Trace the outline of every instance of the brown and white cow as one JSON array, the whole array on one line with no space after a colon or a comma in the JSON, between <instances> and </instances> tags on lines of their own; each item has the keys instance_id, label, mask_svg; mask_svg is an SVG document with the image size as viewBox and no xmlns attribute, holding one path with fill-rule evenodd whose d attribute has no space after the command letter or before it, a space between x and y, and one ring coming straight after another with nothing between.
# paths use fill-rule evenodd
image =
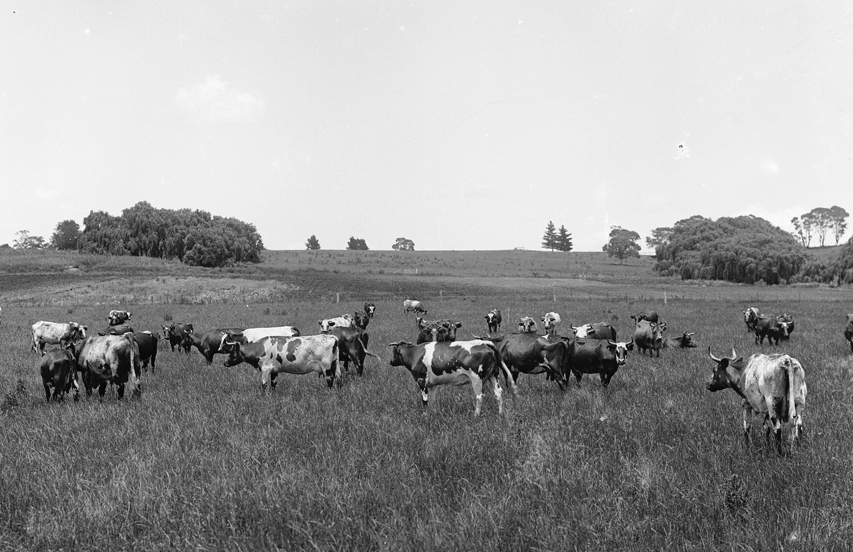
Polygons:
<instances>
[{"instance_id":1,"label":"brown and white cow","mask_svg":"<svg viewBox=\"0 0 853 552\"><path fill-rule=\"evenodd\" d=\"M844 337L850 344L851 349L851 353L853 353L853 313L846 315L846 323L844 331Z\"/></svg>"},{"instance_id":2,"label":"brown and white cow","mask_svg":"<svg viewBox=\"0 0 853 552\"><path fill-rule=\"evenodd\" d=\"M664 338L661 344L661 348L671 348L675 349L680 348L695 348L698 346L692 336L696 333L691 331L690 333L684 332L681 336Z\"/></svg>"},{"instance_id":3,"label":"brown and white cow","mask_svg":"<svg viewBox=\"0 0 853 552\"><path fill-rule=\"evenodd\" d=\"M743 311L744 321L747 329L747 333L755 331L755 327L760 315L758 307L750 307Z\"/></svg>"},{"instance_id":4,"label":"brown and white cow","mask_svg":"<svg viewBox=\"0 0 853 552\"><path fill-rule=\"evenodd\" d=\"M74 342L86 338L87 327L74 322L63 323L59 323L44 321L39 321L32 325L32 350L37 353L44 354L45 344L51 344L60 345L60 342Z\"/></svg>"},{"instance_id":5,"label":"brown and white cow","mask_svg":"<svg viewBox=\"0 0 853 552\"><path fill-rule=\"evenodd\" d=\"M501 313L499 309L491 309L484 317L487 323L488 328L488 332L491 334L499 332L501 328L502 318Z\"/></svg>"},{"instance_id":6,"label":"brown and white cow","mask_svg":"<svg viewBox=\"0 0 853 552\"><path fill-rule=\"evenodd\" d=\"M187 324L173 323L168 326L161 325L164 339L168 342L173 352L174 352L176 345L180 351L182 347L185 353L189 354L192 344L185 341L185 333L191 333L194 331L193 324L189 323Z\"/></svg>"},{"instance_id":7,"label":"brown and white cow","mask_svg":"<svg viewBox=\"0 0 853 552\"><path fill-rule=\"evenodd\" d=\"M642 320L636 323L633 340L638 350L643 354L648 350L650 357L653 351L659 358L663 339L663 332L666 328L665 323L657 323L646 320Z\"/></svg>"},{"instance_id":8,"label":"brown and white cow","mask_svg":"<svg viewBox=\"0 0 853 552\"><path fill-rule=\"evenodd\" d=\"M184 332L184 340L181 344L186 348L195 346L199 352L203 355L208 365L212 364L214 355L222 352L220 348L223 341L222 337L228 334L239 334L243 330L239 328L221 328L198 334L191 332Z\"/></svg>"},{"instance_id":9,"label":"brown and white cow","mask_svg":"<svg viewBox=\"0 0 853 552\"><path fill-rule=\"evenodd\" d=\"M518 331L522 333L537 333L537 325L534 319L528 316L524 316L519 319L518 326Z\"/></svg>"},{"instance_id":10,"label":"brown and white cow","mask_svg":"<svg viewBox=\"0 0 853 552\"><path fill-rule=\"evenodd\" d=\"M606 388L619 367L625 365L628 351L633 349L634 342L618 342L608 339L573 339L566 342L568 350L568 365L571 372L575 377L579 387L583 374L599 374L602 386Z\"/></svg>"},{"instance_id":11,"label":"brown and white cow","mask_svg":"<svg viewBox=\"0 0 853 552\"><path fill-rule=\"evenodd\" d=\"M276 376L280 373L300 374L317 373L325 376L330 390L336 378L340 384L341 373L338 362L339 357L338 340L334 335L324 334L289 338L273 336L264 338L257 342L244 344L236 341L224 341L222 352L228 353L228 357L224 362L225 366L235 366L243 362L250 364L261 372L261 390L266 390L268 384L271 390L276 386Z\"/></svg>"},{"instance_id":12,"label":"brown and white cow","mask_svg":"<svg viewBox=\"0 0 853 552\"><path fill-rule=\"evenodd\" d=\"M559 314L555 312L549 312L540 318L543 323L544 330L547 335L557 335L557 327L561 322L561 318Z\"/></svg>"},{"instance_id":13,"label":"brown and white cow","mask_svg":"<svg viewBox=\"0 0 853 552\"><path fill-rule=\"evenodd\" d=\"M107 318L108 322L110 326L117 326L123 324L128 321L132 317L132 313L128 311L118 310L111 310Z\"/></svg>"},{"instance_id":14,"label":"brown and white cow","mask_svg":"<svg viewBox=\"0 0 853 552\"><path fill-rule=\"evenodd\" d=\"M318 321L321 333L329 333L333 327L352 327L353 323L353 316L347 313L339 317L327 319L325 319Z\"/></svg>"},{"instance_id":15,"label":"brown and white cow","mask_svg":"<svg viewBox=\"0 0 853 552\"><path fill-rule=\"evenodd\" d=\"M598 322L600 323L584 324L578 327L570 326L575 337L581 339L585 338L602 339L607 339L616 340L617 336L616 331L610 323L604 322Z\"/></svg>"},{"instance_id":16,"label":"brown and white cow","mask_svg":"<svg viewBox=\"0 0 853 552\"><path fill-rule=\"evenodd\" d=\"M407 299L403 302L404 309L404 313L407 314L410 312L413 312L417 314L426 314L427 310L425 309L420 301Z\"/></svg>"},{"instance_id":17,"label":"brown and white cow","mask_svg":"<svg viewBox=\"0 0 853 552\"><path fill-rule=\"evenodd\" d=\"M785 354L766 355L762 354L754 354L745 362L733 348L731 357L718 358L713 355L709 345L709 355L715 366L707 389L713 392L728 388L732 389L743 398L743 427L745 443L749 445L749 429L755 413L764 414L765 437L769 444L770 429L774 431L777 450L781 455L782 450L781 437L783 423L794 423L795 427L791 434L790 441L794 444L804 431L803 416L807 393L804 369L798 360Z\"/></svg>"},{"instance_id":18,"label":"brown and white cow","mask_svg":"<svg viewBox=\"0 0 853 552\"><path fill-rule=\"evenodd\" d=\"M74 343L63 343L63 347L52 349L46 352L40 359L40 370L47 401L51 401L51 387L53 391L53 400L62 400L73 386L75 390L75 401L79 398L79 390L75 376L75 359L73 353Z\"/></svg>"},{"instance_id":19,"label":"brown and white cow","mask_svg":"<svg viewBox=\"0 0 853 552\"><path fill-rule=\"evenodd\" d=\"M91 395L93 388L98 387L100 397L104 396L107 383L118 385L117 392L119 399L124 396L125 384L129 384L131 396L138 396L142 394L140 361L138 346L130 333L117 336L112 335L104 336L94 336L78 343L74 351L77 369L81 374L87 395Z\"/></svg>"},{"instance_id":20,"label":"brown and white cow","mask_svg":"<svg viewBox=\"0 0 853 552\"><path fill-rule=\"evenodd\" d=\"M405 342L397 342L389 344L392 348L391 366L406 366L420 389L424 407L428 407L429 401L434 398L436 387L442 385L471 385L474 391L475 401L474 415L479 416L481 409L484 384L492 383L498 404L499 413L503 413L502 392L498 378L502 370L504 377L512 392L517 393L516 388L509 371L503 363L496 347L492 342L481 340L470 341L432 342L416 345Z\"/></svg>"}]
</instances>

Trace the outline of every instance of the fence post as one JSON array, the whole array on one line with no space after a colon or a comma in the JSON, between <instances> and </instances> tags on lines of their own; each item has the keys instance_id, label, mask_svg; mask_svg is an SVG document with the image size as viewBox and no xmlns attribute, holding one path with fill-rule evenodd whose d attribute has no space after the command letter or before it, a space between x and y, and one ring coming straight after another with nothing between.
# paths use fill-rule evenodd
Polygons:
<instances>
[{"instance_id":1,"label":"fence post","mask_svg":"<svg viewBox=\"0 0 853 552\"><path fill-rule=\"evenodd\" d=\"M336 303L337 303L341 302L339 300L339 292L336 292Z\"/></svg>"}]
</instances>

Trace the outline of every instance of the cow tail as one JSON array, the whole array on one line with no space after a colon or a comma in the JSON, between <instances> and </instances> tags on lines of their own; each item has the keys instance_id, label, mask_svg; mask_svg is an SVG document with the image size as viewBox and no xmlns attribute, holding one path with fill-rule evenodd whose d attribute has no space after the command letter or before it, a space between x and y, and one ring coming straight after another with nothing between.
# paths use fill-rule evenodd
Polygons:
<instances>
[{"instance_id":1,"label":"cow tail","mask_svg":"<svg viewBox=\"0 0 853 552\"><path fill-rule=\"evenodd\" d=\"M511 390L513 396L517 396L518 392L517 387L510 371L508 367L503 360L499 350L495 344L491 341L488 341L488 346L494 351L497 362L496 370L498 370L503 374L507 388ZM494 377L498 378L498 373Z\"/></svg>"},{"instance_id":2,"label":"cow tail","mask_svg":"<svg viewBox=\"0 0 853 552\"><path fill-rule=\"evenodd\" d=\"M792 421L795 420L798 414L797 412L795 399L797 390L796 381L796 372L798 369L798 365L796 364L789 357L786 359L788 378L788 388L787 399L788 403L787 407L788 413L788 421Z\"/></svg>"},{"instance_id":3,"label":"cow tail","mask_svg":"<svg viewBox=\"0 0 853 552\"><path fill-rule=\"evenodd\" d=\"M376 358L381 361L382 360L379 356L372 352L368 350L366 346L362 341L360 336L357 336L357 338L365 354L373 357Z\"/></svg>"}]
</instances>

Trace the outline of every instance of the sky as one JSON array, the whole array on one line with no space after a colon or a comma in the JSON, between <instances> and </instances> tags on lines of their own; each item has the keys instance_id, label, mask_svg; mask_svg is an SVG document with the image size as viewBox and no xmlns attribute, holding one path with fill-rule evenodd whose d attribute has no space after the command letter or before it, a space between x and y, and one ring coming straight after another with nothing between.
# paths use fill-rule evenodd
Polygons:
<instances>
[{"instance_id":1,"label":"sky","mask_svg":"<svg viewBox=\"0 0 853 552\"><path fill-rule=\"evenodd\" d=\"M255 224L267 249L304 249L308 236L316 235L324 249L344 249L350 236L365 239L370 249L390 249L398 236L413 240L417 250L539 249L548 221L571 232L576 251L600 251L613 224L650 236L651 230L697 214L710 218L754 214L792 231L791 219L818 207L838 205L853 213L853 199L843 191L853 177L853 6L845 2L570 2L224 1L31 2L11 0L0 17L0 243L12 243L21 229L48 239L60 220L82 221L93 210L117 215L141 200L165 209L195 208Z\"/></svg>"}]
</instances>

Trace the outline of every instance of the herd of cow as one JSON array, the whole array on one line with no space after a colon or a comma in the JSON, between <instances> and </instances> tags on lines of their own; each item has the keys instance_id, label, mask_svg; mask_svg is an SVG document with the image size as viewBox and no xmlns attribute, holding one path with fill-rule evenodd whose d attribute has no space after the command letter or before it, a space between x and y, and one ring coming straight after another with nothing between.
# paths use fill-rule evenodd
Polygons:
<instances>
[{"instance_id":1,"label":"herd of cow","mask_svg":"<svg viewBox=\"0 0 853 552\"><path fill-rule=\"evenodd\" d=\"M598 374L605 389L632 349L660 357L660 349L697 347L690 331L675 337L664 337L667 326L653 310L633 315L634 331L630 341L617 341L616 329L608 322L572 326L570 336L559 335L560 315L552 311L539 318L545 333L539 334L536 320L528 316L519 319L515 333L501 334L502 314L497 308L484 315L488 334L464 342L455 335L463 323L446 319L428 321L420 316L428 313L419 301L405 300L404 313L416 313L417 342L399 341L391 343L391 366L406 366L417 384L426 407L439 385L472 385L475 397L475 416L480 413L484 387L492 385L500 413L503 409L500 375L514 395L519 374L544 374L564 391L572 374L579 386L584 374ZM366 356L380 357L368 350L369 336L367 328L376 311L375 304L365 303L363 311L319 321L319 334L306 336L293 326L262 328L222 328L196 334L192 323L162 325L162 336L172 349L189 353L194 346L211 365L215 354L227 354L226 367L246 362L260 371L262 388L274 388L278 373L318 373L330 387L341 378L340 362L347 372L351 361L361 376ZM158 333L134 331L130 324L131 312L114 310L108 314L108 327L96 336L88 336L86 325L39 321L32 326L32 349L41 355L40 368L47 400L58 399L74 389L79 396L78 375L90 396L96 387L102 397L108 383L116 384L118 397L123 397L126 384L133 394L141 394L140 372L149 364L154 373L159 337ZM732 388L744 399L744 435L747 439L753 413L763 413L768 438L772 428L780 452L782 423L795 422L792 441L803 432L802 410L805 404L806 390L804 371L799 361L784 354L756 354L745 360L733 350L731 357L716 358L708 347L714 368L708 391ZM748 330L755 333L756 344L789 339L794 329L793 316L763 316L753 306L742 313ZM844 332L853 352L853 313ZM47 343L59 346L45 351Z\"/></svg>"}]
</instances>

